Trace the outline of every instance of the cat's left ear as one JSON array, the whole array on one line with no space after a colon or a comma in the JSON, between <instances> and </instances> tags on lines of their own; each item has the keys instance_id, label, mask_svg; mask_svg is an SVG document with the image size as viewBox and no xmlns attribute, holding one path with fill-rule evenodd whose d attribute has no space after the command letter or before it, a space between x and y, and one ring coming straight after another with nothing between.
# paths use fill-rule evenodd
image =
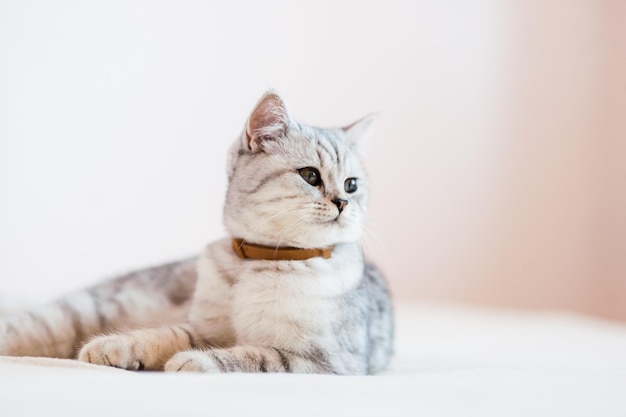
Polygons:
<instances>
[{"instance_id":1,"label":"cat's left ear","mask_svg":"<svg viewBox=\"0 0 626 417\"><path fill-rule=\"evenodd\" d=\"M264 150L280 139L286 136L287 130L291 123L291 120L284 102L280 96L274 91L268 91L261 98L256 105L249 118L246 125L246 138L248 150L255 152Z\"/></svg>"},{"instance_id":2,"label":"cat's left ear","mask_svg":"<svg viewBox=\"0 0 626 417\"><path fill-rule=\"evenodd\" d=\"M374 113L366 116L351 124L341 129L344 132L346 140L352 145L358 148L362 149L372 133L375 123L378 118L378 114Z\"/></svg>"}]
</instances>

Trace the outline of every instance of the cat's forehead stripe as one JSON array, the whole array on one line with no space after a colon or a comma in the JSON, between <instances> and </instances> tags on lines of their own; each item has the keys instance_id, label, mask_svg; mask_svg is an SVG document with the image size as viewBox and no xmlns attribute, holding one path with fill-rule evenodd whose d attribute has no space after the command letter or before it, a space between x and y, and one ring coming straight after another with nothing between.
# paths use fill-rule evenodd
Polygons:
<instances>
[{"instance_id":1,"label":"cat's forehead stripe","mask_svg":"<svg viewBox=\"0 0 626 417\"><path fill-rule=\"evenodd\" d=\"M336 155L336 161L339 166L340 164L340 151L336 139L327 137L327 139L330 143L334 150Z\"/></svg>"},{"instance_id":2,"label":"cat's forehead stripe","mask_svg":"<svg viewBox=\"0 0 626 417\"><path fill-rule=\"evenodd\" d=\"M320 164L322 164L323 166L324 161L320 152L320 149L324 151L328 156L330 161L334 161L336 159L336 155L330 150L330 148L323 144L322 141L323 139L318 138L316 142L317 148L318 156L320 159Z\"/></svg>"},{"instance_id":3,"label":"cat's forehead stripe","mask_svg":"<svg viewBox=\"0 0 626 417\"><path fill-rule=\"evenodd\" d=\"M329 156L330 161L335 162L338 166L342 166L341 160L344 159L345 161L345 154L340 147L337 138L333 136L331 132L324 130L320 130L319 135L317 139L317 145L321 148L326 151Z\"/></svg>"}]
</instances>

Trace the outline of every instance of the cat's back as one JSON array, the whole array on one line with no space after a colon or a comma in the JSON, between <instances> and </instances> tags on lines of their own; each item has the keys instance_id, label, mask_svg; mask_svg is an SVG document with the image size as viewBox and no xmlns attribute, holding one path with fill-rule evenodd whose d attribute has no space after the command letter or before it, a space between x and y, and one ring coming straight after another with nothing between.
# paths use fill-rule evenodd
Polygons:
<instances>
[{"instance_id":1,"label":"cat's back","mask_svg":"<svg viewBox=\"0 0 626 417\"><path fill-rule=\"evenodd\" d=\"M368 373L375 373L385 368L393 355L394 329L393 309L388 284L383 274L373 263L366 260L364 264L363 280L363 284L366 290L368 302L368 315L370 319L368 326L368 330L370 345L369 356L368 354L369 368Z\"/></svg>"}]
</instances>

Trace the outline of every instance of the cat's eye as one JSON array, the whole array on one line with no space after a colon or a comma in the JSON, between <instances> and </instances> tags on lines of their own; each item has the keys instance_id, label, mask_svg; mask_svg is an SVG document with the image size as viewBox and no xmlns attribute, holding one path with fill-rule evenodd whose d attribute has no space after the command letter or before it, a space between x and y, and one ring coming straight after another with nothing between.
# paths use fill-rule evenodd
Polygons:
<instances>
[{"instance_id":1,"label":"cat's eye","mask_svg":"<svg viewBox=\"0 0 626 417\"><path fill-rule=\"evenodd\" d=\"M355 178L348 178L344 183L344 188L346 192L350 193L354 193L358 188L357 183L357 179Z\"/></svg>"},{"instance_id":2,"label":"cat's eye","mask_svg":"<svg viewBox=\"0 0 626 417\"><path fill-rule=\"evenodd\" d=\"M319 172L316 168L310 167L306 167L298 170L298 172L306 182L312 186L319 186L321 183L321 176Z\"/></svg>"}]
</instances>

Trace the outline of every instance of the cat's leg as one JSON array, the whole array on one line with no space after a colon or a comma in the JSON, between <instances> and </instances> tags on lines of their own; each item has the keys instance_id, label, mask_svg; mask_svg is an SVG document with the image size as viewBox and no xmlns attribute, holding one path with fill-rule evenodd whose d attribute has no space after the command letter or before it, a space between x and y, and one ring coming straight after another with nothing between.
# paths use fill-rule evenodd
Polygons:
<instances>
[{"instance_id":1,"label":"cat's leg","mask_svg":"<svg viewBox=\"0 0 626 417\"><path fill-rule=\"evenodd\" d=\"M111 366L131 370L163 370L164 364L177 352L192 348L196 345L197 337L194 333L192 327L187 324L176 325L156 328L136 330L121 334L116 334L96 337L84 346L79 353L79 360L95 364Z\"/></svg>"},{"instance_id":2,"label":"cat's leg","mask_svg":"<svg viewBox=\"0 0 626 417\"><path fill-rule=\"evenodd\" d=\"M177 353L165 364L165 371L176 372L204 372L215 373L238 372L321 373L337 373L329 361L325 353L321 351L297 353L277 348L265 346L250 346L243 345L227 348L207 348L200 350L190 350Z\"/></svg>"},{"instance_id":3,"label":"cat's leg","mask_svg":"<svg viewBox=\"0 0 626 417\"><path fill-rule=\"evenodd\" d=\"M0 319L0 355L19 356L40 356L70 358L74 357L84 342L96 334L116 330L178 323L186 320L197 277L194 258L183 261L135 272L98 284L91 288L68 295L52 303L12 316Z\"/></svg>"}]
</instances>

